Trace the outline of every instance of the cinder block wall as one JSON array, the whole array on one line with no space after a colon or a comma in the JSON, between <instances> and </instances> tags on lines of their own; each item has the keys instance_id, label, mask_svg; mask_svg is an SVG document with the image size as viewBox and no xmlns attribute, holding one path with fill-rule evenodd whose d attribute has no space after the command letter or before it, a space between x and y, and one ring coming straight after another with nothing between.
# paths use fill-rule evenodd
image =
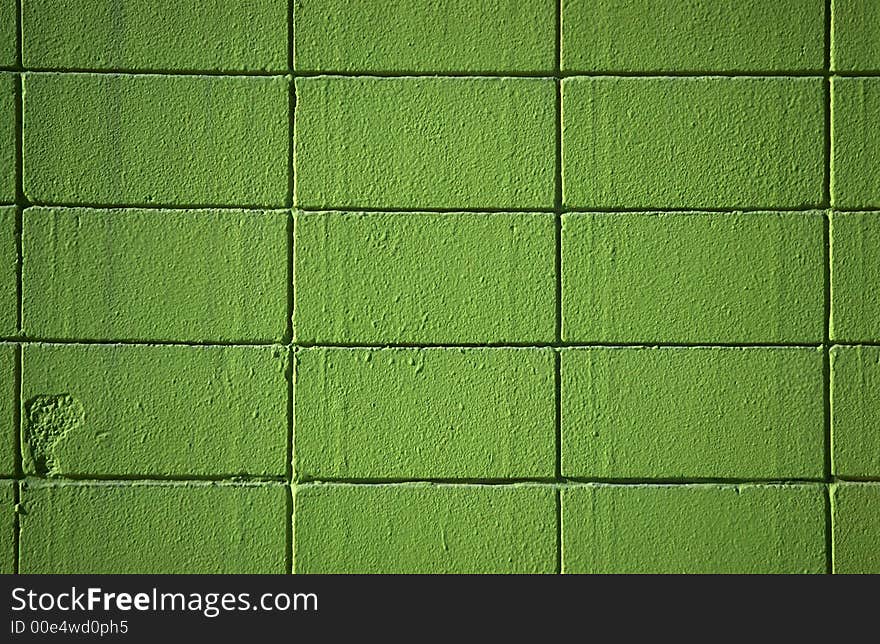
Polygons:
<instances>
[{"instance_id":1,"label":"cinder block wall","mask_svg":"<svg viewBox=\"0 0 880 644\"><path fill-rule=\"evenodd\" d=\"M0 0L0 257L0 508L0 569L4 572L880 572L880 4L873 0L251 0Z\"/></svg>"}]
</instances>

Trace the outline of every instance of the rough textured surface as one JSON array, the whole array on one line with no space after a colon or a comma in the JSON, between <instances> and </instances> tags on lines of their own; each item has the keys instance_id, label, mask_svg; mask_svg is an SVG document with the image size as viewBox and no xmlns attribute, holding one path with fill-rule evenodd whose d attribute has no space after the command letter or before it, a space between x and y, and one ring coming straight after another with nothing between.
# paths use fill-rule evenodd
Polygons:
<instances>
[{"instance_id":1,"label":"rough textured surface","mask_svg":"<svg viewBox=\"0 0 880 644\"><path fill-rule=\"evenodd\" d=\"M878 167L877 151L880 147L880 78L832 78L832 133L831 188L832 204L839 208L869 208L880 207L880 173Z\"/></svg>"},{"instance_id":2,"label":"rough textured surface","mask_svg":"<svg viewBox=\"0 0 880 644\"><path fill-rule=\"evenodd\" d=\"M474 208L552 208L554 200L555 118L555 86L551 79L509 78L296 78L295 160L295 202L298 206L334 209L367 208L397 209Z\"/></svg>"},{"instance_id":3,"label":"rough textured surface","mask_svg":"<svg viewBox=\"0 0 880 644\"><path fill-rule=\"evenodd\" d=\"M14 529L14 482L10 480L2 480L0 484L0 530L2 530L0 538L0 575L14 574L15 554L13 537Z\"/></svg>"},{"instance_id":4,"label":"rough textured surface","mask_svg":"<svg viewBox=\"0 0 880 644\"><path fill-rule=\"evenodd\" d=\"M16 0L0 0L0 66L5 67L12 67L16 65L17 59L17 5Z\"/></svg>"},{"instance_id":5,"label":"rough textured surface","mask_svg":"<svg viewBox=\"0 0 880 644\"><path fill-rule=\"evenodd\" d=\"M10 337L18 334L17 307L18 253L15 232L17 211L15 207L0 207L0 337Z\"/></svg>"},{"instance_id":6,"label":"rough textured surface","mask_svg":"<svg viewBox=\"0 0 880 644\"><path fill-rule=\"evenodd\" d=\"M11 344L0 344L0 477L11 477L15 472L15 457L17 450L17 443L15 439L16 430L14 414L15 406L18 395L14 374L15 368L15 346Z\"/></svg>"},{"instance_id":7,"label":"rough textured surface","mask_svg":"<svg viewBox=\"0 0 880 644\"><path fill-rule=\"evenodd\" d=\"M642 349L598 348L561 351L562 475L606 479L785 479L824 478L823 353L818 349L720 348L650 348Z\"/></svg>"},{"instance_id":8,"label":"rough textured surface","mask_svg":"<svg viewBox=\"0 0 880 644\"><path fill-rule=\"evenodd\" d=\"M555 470L554 356L549 349L310 349L298 352L296 359L295 438L296 470L298 478L338 479L553 478Z\"/></svg>"},{"instance_id":9,"label":"rough textured surface","mask_svg":"<svg viewBox=\"0 0 880 644\"><path fill-rule=\"evenodd\" d=\"M831 486L832 523L833 527L833 572L839 574L880 574L880 554L878 554L877 544L880 532L880 484L858 483L842 483Z\"/></svg>"},{"instance_id":10,"label":"rough textured surface","mask_svg":"<svg viewBox=\"0 0 880 644\"><path fill-rule=\"evenodd\" d=\"M15 107L15 75L6 73L0 73L0 203L10 204L16 202L16 140Z\"/></svg>"},{"instance_id":11,"label":"rough textured surface","mask_svg":"<svg viewBox=\"0 0 880 644\"><path fill-rule=\"evenodd\" d=\"M880 536L880 484L852 483L840 483L831 486L831 500L833 535L833 572L840 574L880 574L880 550L876 547Z\"/></svg>"},{"instance_id":12,"label":"rough textured surface","mask_svg":"<svg viewBox=\"0 0 880 644\"><path fill-rule=\"evenodd\" d=\"M833 14L831 48L831 61L832 69L845 72L873 72L880 71L880 40L877 36L880 31L880 4L874 0L831 0Z\"/></svg>"},{"instance_id":13,"label":"rough textured surface","mask_svg":"<svg viewBox=\"0 0 880 644\"><path fill-rule=\"evenodd\" d=\"M603 213L571 214L563 217L562 244L563 340L579 342L749 343L819 343L824 335L824 214L819 212L797 213Z\"/></svg>"},{"instance_id":14,"label":"rough textured surface","mask_svg":"<svg viewBox=\"0 0 880 644\"><path fill-rule=\"evenodd\" d=\"M22 440L27 442L27 463L25 468L42 475L55 476L63 467L58 464L58 452L62 449L61 445L68 436L81 434L85 423L85 412L79 400L68 394L33 396L26 404L23 416L26 429Z\"/></svg>"},{"instance_id":15,"label":"rough textured surface","mask_svg":"<svg viewBox=\"0 0 880 644\"><path fill-rule=\"evenodd\" d=\"M731 72L763 72L822 71L824 64L825 0L739 0L735 2L709 0L562 0L562 70L570 72L650 72L654 71Z\"/></svg>"},{"instance_id":16,"label":"rough textured surface","mask_svg":"<svg viewBox=\"0 0 880 644\"><path fill-rule=\"evenodd\" d=\"M23 351L22 440L25 471L45 476L112 477L129 476L174 477L254 475L283 477L287 470L287 441L288 361L286 348L95 345L26 345Z\"/></svg>"},{"instance_id":17,"label":"rough textured surface","mask_svg":"<svg viewBox=\"0 0 880 644\"><path fill-rule=\"evenodd\" d=\"M0 0L0 478L38 491L21 534L24 571L113 571L556 572L564 558L567 571L822 572L832 560L829 489L835 482L880 479L880 233L880 0L204 0ZM878 569L876 500L854 494L841 522L849 571ZM0 569L16 538L0 493ZM302 492L296 517L290 485Z\"/></svg>"},{"instance_id":18,"label":"rough textured surface","mask_svg":"<svg viewBox=\"0 0 880 644\"><path fill-rule=\"evenodd\" d=\"M880 212L858 213L842 213L836 212L832 214L831 233L832 242L831 277L832 305L830 331L832 340L841 342L880 341L880 291L876 288L880 281Z\"/></svg>"},{"instance_id":19,"label":"rough textured surface","mask_svg":"<svg viewBox=\"0 0 880 644\"><path fill-rule=\"evenodd\" d=\"M284 78L30 73L24 76L24 191L31 200L40 203L103 205L211 205L284 207L288 190L288 80Z\"/></svg>"},{"instance_id":20,"label":"rough textured surface","mask_svg":"<svg viewBox=\"0 0 880 644\"><path fill-rule=\"evenodd\" d=\"M563 81L563 198L566 206L584 208L765 208L810 206L822 202L824 167L824 105L822 80L815 78L570 78Z\"/></svg>"},{"instance_id":21,"label":"rough textured surface","mask_svg":"<svg viewBox=\"0 0 880 644\"><path fill-rule=\"evenodd\" d=\"M287 0L212 0L196 2L183 0L22 0L24 65L31 68L190 70L215 70L228 71L261 70L286 71L288 42Z\"/></svg>"},{"instance_id":22,"label":"rough textured surface","mask_svg":"<svg viewBox=\"0 0 880 644\"><path fill-rule=\"evenodd\" d=\"M555 493L552 489L529 486L433 486L427 485L361 486L316 484L295 487L294 533L295 537L294 571L300 573L547 573L554 572L556 562Z\"/></svg>"},{"instance_id":23,"label":"rough textured surface","mask_svg":"<svg viewBox=\"0 0 880 644\"><path fill-rule=\"evenodd\" d=\"M21 573L92 574L155 574L284 573L288 491L281 485L140 484L136 483L56 484L31 480L22 489L20 567Z\"/></svg>"},{"instance_id":24,"label":"rough textured surface","mask_svg":"<svg viewBox=\"0 0 880 644\"><path fill-rule=\"evenodd\" d=\"M817 485L665 486L598 486L593 485L562 490L562 531L563 573L823 573L826 568L825 539L825 502L823 488Z\"/></svg>"},{"instance_id":25,"label":"rough textured surface","mask_svg":"<svg viewBox=\"0 0 880 644\"><path fill-rule=\"evenodd\" d=\"M192 210L153 210L30 208L23 212L23 323L27 335L40 338L236 342L281 342L288 336L288 211Z\"/></svg>"},{"instance_id":26,"label":"rough textured surface","mask_svg":"<svg viewBox=\"0 0 880 644\"><path fill-rule=\"evenodd\" d=\"M880 478L880 406L877 402L880 398L880 347L833 347L831 351L832 439L832 468L835 475L843 477L864 478Z\"/></svg>"},{"instance_id":27,"label":"rough textured surface","mask_svg":"<svg viewBox=\"0 0 880 644\"><path fill-rule=\"evenodd\" d=\"M555 310L555 236L553 215L521 213L296 213L295 256L295 338L299 343L387 343L548 342L554 340Z\"/></svg>"},{"instance_id":28,"label":"rough textured surface","mask_svg":"<svg viewBox=\"0 0 880 644\"><path fill-rule=\"evenodd\" d=\"M552 72L555 66L555 0L484 0L476 4L470 0L441 0L428 3L414 3L409 0L389 0L382 2L351 2L347 0L296 0L293 4L294 30L294 67L299 72L340 72L455 73Z\"/></svg>"}]
</instances>

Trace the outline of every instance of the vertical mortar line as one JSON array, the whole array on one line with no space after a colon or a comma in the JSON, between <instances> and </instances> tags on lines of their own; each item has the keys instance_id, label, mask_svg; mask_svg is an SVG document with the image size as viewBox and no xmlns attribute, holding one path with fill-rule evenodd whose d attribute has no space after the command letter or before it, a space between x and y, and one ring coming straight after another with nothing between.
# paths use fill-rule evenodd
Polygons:
<instances>
[{"instance_id":1,"label":"vertical mortar line","mask_svg":"<svg viewBox=\"0 0 880 644\"><path fill-rule=\"evenodd\" d=\"M14 574L19 574L20 544L20 515L19 508L21 501L21 486L24 475L22 461L21 431L22 387L22 344L15 344L15 353L13 379L16 396L16 403L13 407L13 416L14 474L15 480L13 488L13 548Z\"/></svg>"},{"instance_id":2,"label":"vertical mortar line","mask_svg":"<svg viewBox=\"0 0 880 644\"><path fill-rule=\"evenodd\" d=\"M285 234L287 253L287 311L286 330L287 344L288 348L292 348L295 344L294 340L293 319L295 303L294 294L295 287L294 282L295 278L294 271L295 233L295 222L293 208L289 207L287 213L286 234Z\"/></svg>"},{"instance_id":3,"label":"vertical mortar line","mask_svg":"<svg viewBox=\"0 0 880 644\"><path fill-rule=\"evenodd\" d=\"M562 233L561 229L563 208L562 187L562 84L561 61L561 0L556 4L557 12L556 18L555 77L555 106L556 120L555 143L555 184L554 201L555 225L555 260L556 296L555 339L560 345L562 341L562 252L561 243Z\"/></svg>"},{"instance_id":4,"label":"vertical mortar line","mask_svg":"<svg viewBox=\"0 0 880 644\"><path fill-rule=\"evenodd\" d=\"M16 202L14 226L14 238L16 253L16 335L21 340L23 331L23 212L29 205L23 191L22 171L23 163L23 154L22 150L23 130L22 126L23 116L23 95L22 72L16 72L14 93L15 127L15 165L16 187ZM19 343L17 347L19 351L21 346Z\"/></svg>"},{"instance_id":5,"label":"vertical mortar line","mask_svg":"<svg viewBox=\"0 0 880 644\"><path fill-rule=\"evenodd\" d=\"M563 555L562 532L562 514L561 489L558 485L555 490L555 494L557 521L556 542L556 565L555 574L562 574Z\"/></svg>"},{"instance_id":6,"label":"vertical mortar line","mask_svg":"<svg viewBox=\"0 0 880 644\"><path fill-rule=\"evenodd\" d=\"M294 507L292 483L286 486L287 492L285 498L287 506L285 515L288 517L286 531L285 574L290 575L294 574L294 532L293 525Z\"/></svg>"},{"instance_id":7,"label":"vertical mortar line","mask_svg":"<svg viewBox=\"0 0 880 644\"><path fill-rule=\"evenodd\" d=\"M287 510L285 514L287 518L286 533L286 552L285 565L287 574L293 574L293 550L294 546L293 539L293 511L294 459L293 447L294 439L294 409L296 366L296 347L291 345L288 349L288 366L286 379L288 383L287 408L287 450L286 459L287 463L286 480L286 496Z\"/></svg>"},{"instance_id":8,"label":"vertical mortar line","mask_svg":"<svg viewBox=\"0 0 880 644\"><path fill-rule=\"evenodd\" d=\"M288 37L287 42L287 47L288 73L292 75L294 66L293 62L294 56L294 18L293 20L294 4L295 0L288 0L287 7L287 33Z\"/></svg>"},{"instance_id":9,"label":"vertical mortar line","mask_svg":"<svg viewBox=\"0 0 880 644\"><path fill-rule=\"evenodd\" d=\"M286 505L285 573L293 574L293 558L294 540L293 527L294 513L293 496L294 474L294 407L296 368L296 351L293 324L294 305L294 257L295 223L293 210L294 204L294 141L296 97L295 92L293 54L294 50L294 23L293 18L294 0L287 0L287 69L289 82L288 95L288 185L287 204L288 208L287 231L287 292L288 296L287 319L288 353L287 386L287 406Z\"/></svg>"},{"instance_id":10,"label":"vertical mortar line","mask_svg":"<svg viewBox=\"0 0 880 644\"><path fill-rule=\"evenodd\" d=\"M554 200L555 222L555 289L556 293L555 340L558 345L562 345L562 217L563 209L562 186L562 75L561 66L562 44L562 0L557 0L556 5L555 38L555 47L554 51L556 120L555 143L555 189ZM558 483L562 481L562 447L561 382L561 350L558 346L554 351L555 438L555 478ZM556 574L562 574L562 515L561 492L558 486L555 491L556 519Z\"/></svg>"},{"instance_id":11,"label":"vertical mortar line","mask_svg":"<svg viewBox=\"0 0 880 644\"><path fill-rule=\"evenodd\" d=\"M22 169L23 165L23 53L22 0L16 0L15 6L16 16L16 66L14 95L16 204L15 225L14 235L16 247L16 308L17 334L20 341L22 333L22 300L23 296L22 277L23 254L22 249L22 223L23 209L29 205L24 194ZM14 457L13 514L13 574L20 574L20 536L21 532L20 517L21 489L23 474L21 447L22 368L22 345L19 341L15 346L15 354L13 380L16 400L13 406Z\"/></svg>"},{"instance_id":12,"label":"vertical mortar line","mask_svg":"<svg viewBox=\"0 0 880 644\"><path fill-rule=\"evenodd\" d=\"M832 116L831 107L832 99L831 70L832 24L833 19L832 0L825 0L825 38L824 59L825 77L824 81L825 115L825 142L824 193L823 198L825 207L824 220L824 304L823 361L824 401L825 486L825 531L826 573L833 574L833 518L831 508L831 484L833 480L832 459L832 397L830 357L831 337L830 339L831 307L831 224L832 210L831 193L832 135Z\"/></svg>"},{"instance_id":13,"label":"vertical mortar line","mask_svg":"<svg viewBox=\"0 0 880 644\"><path fill-rule=\"evenodd\" d=\"M826 567L826 574L834 574L834 549L833 526L833 504L831 496L830 484L825 484L826 491L825 498L825 511L826 515L825 528Z\"/></svg>"},{"instance_id":14,"label":"vertical mortar line","mask_svg":"<svg viewBox=\"0 0 880 644\"><path fill-rule=\"evenodd\" d=\"M22 211L29 205L23 189L23 89L23 42L22 19L22 5L21 0L16 0L16 51L14 100L15 138L15 163L16 203L15 226L14 235L16 247L16 307L17 335L21 336L22 326Z\"/></svg>"},{"instance_id":15,"label":"vertical mortar line","mask_svg":"<svg viewBox=\"0 0 880 644\"><path fill-rule=\"evenodd\" d=\"M293 141L294 133L294 119L296 102L295 91L295 84L292 69L289 69L287 76L289 84L288 93L288 145L287 174L288 180L286 204L289 209L293 209L294 191L294 145Z\"/></svg>"},{"instance_id":16,"label":"vertical mortar line","mask_svg":"<svg viewBox=\"0 0 880 644\"><path fill-rule=\"evenodd\" d=\"M562 442L561 425L561 348L554 348L554 381L555 403L555 445L556 449L555 460L555 478L557 485L555 490L556 512L556 574L561 574L562 568L562 515L561 492L558 484L562 482L561 461L561 446Z\"/></svg>"},{"instance_id":17,"label":"vertical mortar line","mask_svg":"<svg viewBox=\"0 0 880 644\"><path fill-rule=\"evenodd\" d=\"M294 272L295 234L295 220L293 200L294 196L294 143L293 139L295 127L294 118L296 103L294 79L291 72L288 76L290 83L288 91L289 126L288 131L288 185L287 206L288 212L286 240L287 244L287 310L286 333L288 340L288 345L291 349L295 344L293 320L295 304L295 276Z\"/></svg>"},{"instance_id":18,"label":"vertical mortar line","mask_svg":"<svg viewBox=\"0 0 880 644\"><path fill-rule=\"evenodd\" d=\"M562 465L562 400L561 389L562 385L561 380L561 348L554 348L554 395L555 411L554 415L555 425L555 480L558 483L563 481L561 463Z\"/></svg>"}]
</instances>

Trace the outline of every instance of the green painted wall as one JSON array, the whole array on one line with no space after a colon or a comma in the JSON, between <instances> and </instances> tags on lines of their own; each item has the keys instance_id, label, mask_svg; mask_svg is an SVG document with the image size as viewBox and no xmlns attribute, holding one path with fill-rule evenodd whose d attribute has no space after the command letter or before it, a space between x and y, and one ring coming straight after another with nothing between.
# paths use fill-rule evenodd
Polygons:
<instances>
[{"instance_id":1,"label":"green painted wall","mask_svg":"<svg viewBox=\"0 0 880 644\"><path fill-rule=\"evenodd\" d=\"M880 5L874 0L387 0L212 0L0 0L0 572L501 572L552 573L678 572L835 573L880 572L880 44Z\"/></svg>"}]
</instances>

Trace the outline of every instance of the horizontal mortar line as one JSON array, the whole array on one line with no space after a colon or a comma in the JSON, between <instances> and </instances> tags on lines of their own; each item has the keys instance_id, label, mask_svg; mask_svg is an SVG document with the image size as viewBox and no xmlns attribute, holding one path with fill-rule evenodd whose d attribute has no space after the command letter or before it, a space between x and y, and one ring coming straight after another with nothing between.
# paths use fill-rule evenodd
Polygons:
<instances>
[{"instance_id":1,"label":"horizontal mortar line","mask_svg":"<svg viewBox=\"0 0 880 644\"><path fill-rule=\"evenodd\" d=\"M26 474L16 480L26 484L39 484L112 485L116 484L123 485L127 483L141 485L213 485L220 484L250 486L269 485L285 485L292 484L291 480L283 476L271 477L247 476L189 476L127 475L121 476L79 475L67 474L49 477L40 477Z\"/></svg>"},{"instance_id":2,"label":"horizontal mortar line","mask_svg":"<svg viewBox=\"0 0 880 644\"><path fill-rule=\"evenodd\" d=\"M366 72L337 70L315 71L295 71L291 72L294 78L386 78L390 79L403 78L485 78L489 79L502 78L519 78L547 80L562 80L572 78L687 78L814 78L819 79L834 75L821 70L809 71L708 71L704 70L690 71L658 70L636 71L615 70L601 71L524 72L510 71L480 71L476 72L458 71L445 72L416 70L387 72Z\"/></svg>"},{"instance_id":3,"label":"horizontal mortar line","mask_svg":"<svg viewBox=\"0 0 880 644\"><path fill-rule=\"evenodd\" d=\"M22 73L53 74L123 75L152 76L181 76L186 77L197 76L220 77L291 78L290 70L284 69L271 71L261 70L202 70L186 69L182 70L168 69L128 68L111 69L64 67L23 67L14 70L5 68L0 69L0 71L16 71Z\"/></svg>"},{"instance_id":4,"label":"horizontal mortar line","mask_svg":"<svg viewBox=\"0 0 880 644\"><path fill-rule=\"evenodd\" d=\"M78 481L116 481L120 480L139 481L200 482L262 483L276 483L290 481L285 475L268 476L228 474L212 475L189 475L185 474L167 475L144 475L130 474L126 475L72 474L66 474L53 477L33 477L49 480L64 479Z\"/></svg>"},{"instance_id":5,"label":"horizontal mortar line","mask_svg":"<svg viewBox=\"0 0 880 644\"><path fill-rule=\"evenodd\" d=\"M238 211L245 210L278 212L329 213L344 212L390 214L425 214L448 213L502 214L509 213L540 214L607 214L724 213L802 212L827 211L846 213L872 213L880 211L880 206L873 208L836 208L825 205L812 205L793 207L752 207L710 208L688 207L675 208L650 206L626 208L593 207L589 208L574 207L560 208L477 208L473 207L451 208L382 208L355 206L334 206L312 207L277 205L270 206L199 204L188 205L126 204L76 203L62 202L27 202L23 204L7 203L0 206L18 206L22 208L86 209L95 210L157 210L180 211L205 210Z\"/></svg>"},{"instance_id":6,"label":"horizontal mortar line","mask_svg":"<svg viewBox=\"0 0 880 644\"><path fill-rule=\"evenodd\" d=\"M823 347L821 343L808 344L800 343L679 343L633 342L557 343L516 343L508 342L490 343L380 343L376 344L364 343L333 343L321 342L313 343L295 342L293 346L297 349L327 348L329 349L478 349L482 348L513 349L578 349L601 348L786 348L817 349Z\"/></svg>"},{"instance_id":7,"label":"horizontal mortar line","mask_svg":"<svg viewBox=\"0 0 880 644\"><path fill-rule=\"evenodd\" d=\"M292 78L342 78L391 79L429 79L433 78L444 79L453 79L457 78L468 79L498 79L513 78L536 79L552 81L557 79L558 75L553 70L539 71L500 71L496 70L468 71L461 70L453 71L434 71L416 70L394 71L358 71L338 70L302 71L292 70Z\"/></svg>"},{"instance_id":8,"label":"horizontal mortar line","mask_svg":"<svg viewBox=\"0 0 880 644\"><path fill-rule=\"evenodd\" d=\"M129 475L125 476L69 475L46 477L25 475L17 477L0 477L0 481L14 481L42 485L74 485L123 486L127 484L164 486L207 486L219 484L234 486L286 485L295 486L314 486L337 485L373 487L418 485L469 486L499 487L529 485L553 488L590 485L627 486L754 485L771 485L794 486L803 485L828 486L836 484L880 484L880 478L875 477L789 478L696 477L688 478L623 478L605 477L513 478L341 478L294 480L282 476L272 477L187 476L167 477Z\"/></svg>"},{"instance_id":9,"label":"horizontal mortar line","mask_svg":"<svg viewBox=\"0 0 880 644\"><path fill-rule=\"evenodd\" d=\"M590 208L573 207L551 208L472 208L383 208L352 206L303 207L294 205L291 209L295 212L313 213L324 213L345 212L390 214L401 213L427 214L440 213L473 213L482 214L503 213L552 214L562 215L569 214L642 214L737 213L792 212L810 212L828 210L828 205L808 205L792 207L747 207L711 208L685 207L677 208L646 206L642 207L612 208L598 206Z\"/></svg>"},{"instance_id":10,"label":"horizontal mortar line","mask_svg":"<svg viewBox=\"0 0 880 644\"><path fill-rule=\"evenodd\" d=\"M168 76L259 77L315 78L416 79L533 79L553 81L571 78L736 78L767 78L776 79L799 78L824 78L836 76L869 76L873 73L827 73L823 70L809 71L711 71L707 70L687 71L661 70L633 71L618 70L598 71L569 71L558 73L554 71L506 71L494 70L472 71L457 70L449 71L413 70L395 71L359 71L341 70L299 71L290 69L278 70L207 70L185 69L129 68L105 68L34 66L26 67L8 66L0 67L0 71L20 73Z\"/></svg>"},{"instance_id":11,"label":"horizontal mortar line","mask_svg":"<svg viewBox=\"0 0 880 644\"><path fill-rule=\"evenodd\" d=\"M538 214L553 214L557 211L552 208L523 208L519 207L509 208L497 208L493 207L485 208L464 207L460 208L382 208L355 206L342 206L306 207L294 205L291 209L295 212L312 213L329 213L344 212L388 214L434 214L439 213L443 214L450 213L498 214L513 213Z\"/></svg>"},{"instance_id":12,"label":"horizontal mortar line","mask_svg":"<svg viewBox=\"0 0 880 644\"><path fill-rule=\"evenodd\" d=\"M63 475L50 477L27 476L0 480L18 481L25 484L58 486L69 485L124 486L128 484L138 486L202 486L221 485L254 487L266 485L314 486L335 485L373 487L420 485L508 487L526 485L553 488L590 485L629 486L750 485L778 485L789 486L806 485L827 486L839 481L828 482L824 479L732 478L697 478L675 479L651 478L596 478L590 477L536 478L483 479L475 478L417 478L315 479L292 481L283 477L186 477L125 476L113 477ZM880 481L859 479L858 483L876 483Z\"/></svg>"},{"instance_id":13,"label":"horizontal mortar line","mask_svg":"<svg viewBox=\"0 0 880 644\"><path fill-rule=\"evenodd\" d=\"M632 78L769 78L773 79L804 78L826 79L833 78L871 78L880 76L880 71L828 71L824 70L806 71L741 71L737 72L709 71L677 71L655 70L651 71L630 72L624 71L610 71L606 72L596 71L582 73L574 72L563 72L558 78L609 77Z\"/></svg>"},{"instance_id":14,"label":"horizontal mortar line","mask_svg":"<svg viewBox=\"0 0 880 644\"><path fill-rule=\"evenodd\" d=\"M5 336L0 338L2 344L82 346L104 345L174 347L191 347L220 348L227 347L280 348L297 350L322 348L335 349L486 349L577 349L604 348L789 348L798 349L879 347L880 341L816 343L663 343L637 342L571 343L464 343L428 344L406 343L307 343L243 341L237 342L153 340L125 340L103 339L99 340L35 338L31 337Z\"/></svg>"},{"instance_id":15,"label":"horizontal mortar line","mask_svg":"<svg viewBox=\"0 0 880 644\"><path fill-rule=\"evenodd\" d=\"M509 213L540 214L607 214L724 213L803 212L828 211L835 213L880 213L880 206L861 208L841 208L825 205L810 205L794 207L754 207L710 208L688 207L676 208L647 206L627 208L582 207L552 208L476 208L472 207L454 208L383 208L352 206L339 206L311 207L278 205L264 206L258 205L178 204L158 205L154 203L146 204L117 204L50 202L38 202L31 201L22 203L3 203L0 207L41 208L107 210L157 210L180 211L205 210L236 211L246 210L276 212L330 213L343 212L390 214L425 214L448 213L502 214Z\"/></svg>"},{"instance_id":16,"label":"horizontal mortar line","mask_svg":"<svg viewBox=\"0 0 880 644\"><path fill-rule=\"evenodd\" d=\"M290 211L291 209L283 204L267 205L243 204L170 204L166 205L153 203L136 203L122 204L100 203L79 203L47 202L31 200L29 207L40 208L110 210L128 210L132 209L145 210L169 210L173 211L192 210L232 210L237 211L242 210L265 211Z\"/></svg>"},{"instance_id":17,"label":"horizontal mortar line","mask_svg":"<svg viewBox=\"0 0 880 644\"><path fill-rule=\"evenodd\" d=\"M504 486L528 484L556 487L570 485L602 484L607 485L735 485L762 484L787 485L829 485L837 483L855 483L880 484L880 477L848 477L834 476L829 478L727 477L652 478L600 477L568 477L456 478L452 477L418 478L397 477L387 478L374 477L358 478L312 478L296 480L281 475L277 476L183 476L131 475L109 476L68 474L50 477L41 477L25 474L17 477L0 477L0 481L35 482L53 484L73 483L78 484L123 484L127 483L146 484L211 484L222 483L234 485L284 484L299 485L350 485L375 486L419 484Z\"/></svg>"},{"instance_id":18,"label":"horizontal mortar line","mask_svg":"<svg viewBox=\"0 0 880 644\"><path fill-rule=\"evenodd\" d=\"M595 71L565 71L559 74L559 78L601 78L605 77L630 78L763 78L777 79L798 78L826 78L829 74L824 70L818 69L816 70L744 70L740 71L708 70L681 70L654 70L632 71L621 70Z\"/></svg>"},{"instance_id":19,"label":"horizontal mortar line","mask_svg":"<svg viewBox=\"0 0 880 644\"><path fill-rule=\"evenodd\" d=\"M411 485L490 486L497 487L523 485L530 485L555 488L585 485L611 485L630 486L653 485L659 486L716 485L807 485L824 486L828 484L824 478L668 478L645 478L565 477L558 479L550 478L471 479L467 478L355 478L313 479L294 481L295 486L347 485L356 486L402 486Z\"/></svg>"},{"instance_id":20,"label":"horizontal mortar line","mask_svg":"<svg viewBox=\"0 0 880 644\"><path fill-rule=\"evenodd\" d=\"M657 207L651 206L607 208L599 206L587 208L583 207L566 207L561 210L561 214L657 214L722 213L726 214L741 213L788 212L795 213L821 211L830 209L827 205L817 204L810 204L801 206L787 207L772 206L754 207L728 207L724 208L702 207Z\"/></svg>"},{"instance_id":21,"label":"horizontal mortar line","mask_svg":"<svg viewBox=\"0 0 880 644\"><path fill-rule=\"evenodd\" d=\"M38 337L0 338L0 342L27 345L59 345L82 346L105 345L173 347L187 347L222 348L227 347L280 348L291 348L291 344L287 342L271 342L249 341L232 342L198 341L150 340L110 339L71 339Z\"/></svg>"},{"instance_id":22,"label":"horizontal mortar line","mask_svg":"<svg viewBox=\"0 0 880 644\"><path fill-rule=\"evenodd\" d=\"M827 75L831 78L873 78L880 77L880 70L866 70L864 71L837 71Z\"/></svg>"},{"instance_id":23,"label":"horizontal mortar line","mask_svg":"<svg viewBox=\"0 0 880 644\"><path fill-rule=\"evenodd\" d=\"M667 70L625 71L627 70L546 72L510 71L434 71L416 70L379 72L335 70L317 71L298 71L290 69L264 70L237 70L125 68L56 67L48 66L0 66L0 72L9 73L76 74L103 75L242 77L269 78L315 78L436 79L496 79L515 78L549 80L563 80L571 78L642 78L651 79L674 78L763 78L778 79L801 78L872 78L880 76L880 71L833 71L817 70L813 71L781 70L766 71L758 70L735 71L711 70L681 71Z\"/></svg>"}]
</instances>

